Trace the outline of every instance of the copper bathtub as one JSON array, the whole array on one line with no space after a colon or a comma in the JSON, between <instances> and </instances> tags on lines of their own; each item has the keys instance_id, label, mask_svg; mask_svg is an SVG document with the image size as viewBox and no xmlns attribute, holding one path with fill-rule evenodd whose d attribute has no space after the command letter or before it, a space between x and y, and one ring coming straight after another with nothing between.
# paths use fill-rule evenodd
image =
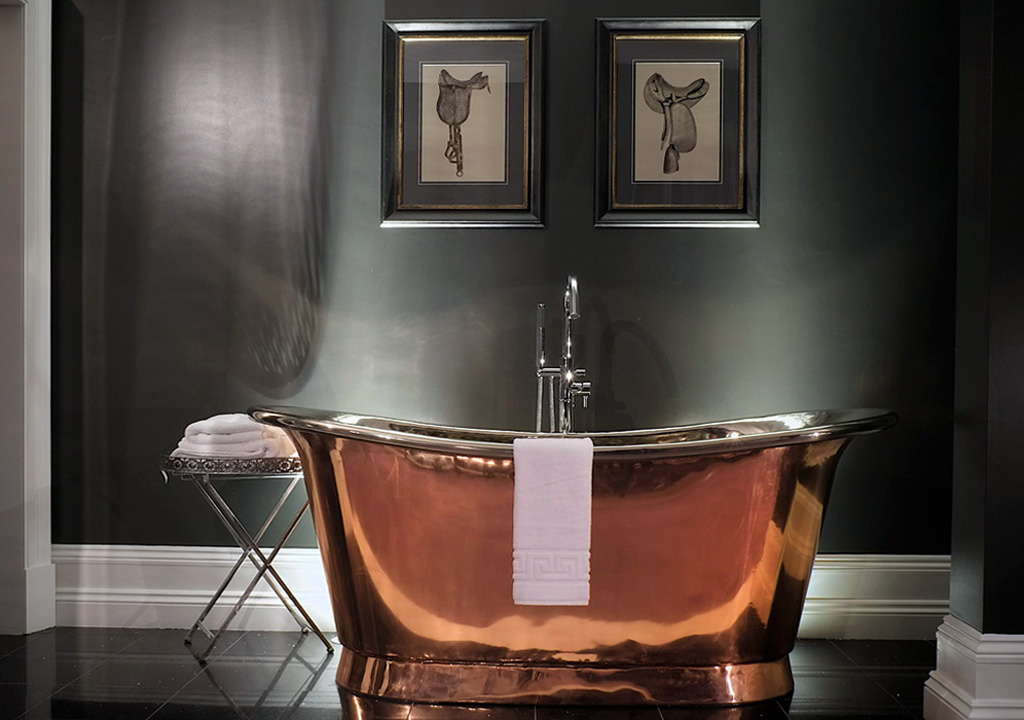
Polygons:
<instances>
[{"instance_id":1,"label":"copper bathtub","mask_svg":"<svg viewBox=\"0 0 1024 720\"><path fill-rule=\"evenodd\" d=\"M430 703L735 705L787 695L794 687L787 655L793 648L835 467L851 437L891 426L896 417L883 409L808 412L667 429L589 434L594 443L590 604L584 607L517 606L512 599L513 439L530 433L469 430L301 408L252 408L254 418L287 429L299 449L342 651L336 681L344 690L381 698Z\"/></svg>"}]
</instances>

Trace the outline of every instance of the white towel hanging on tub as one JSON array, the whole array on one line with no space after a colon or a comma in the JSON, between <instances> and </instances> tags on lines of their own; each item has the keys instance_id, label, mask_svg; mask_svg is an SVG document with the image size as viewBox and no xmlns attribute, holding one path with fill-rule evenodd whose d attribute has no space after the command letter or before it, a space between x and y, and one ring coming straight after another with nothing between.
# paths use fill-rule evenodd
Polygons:
<instances>
[{"instance_id":1,"label":"white towel hanging on tub","mask_svg":"<svg viewBox=\"0 0 1024 720\"><path fill-rule=\"evenodd\" d=\"M514 476L513 559L513 602L519 605L587 605L589 600L590 551L593 445L589 438L554 437L550 438L517 438L513 443Z\"/></svg>"}]
</instances>

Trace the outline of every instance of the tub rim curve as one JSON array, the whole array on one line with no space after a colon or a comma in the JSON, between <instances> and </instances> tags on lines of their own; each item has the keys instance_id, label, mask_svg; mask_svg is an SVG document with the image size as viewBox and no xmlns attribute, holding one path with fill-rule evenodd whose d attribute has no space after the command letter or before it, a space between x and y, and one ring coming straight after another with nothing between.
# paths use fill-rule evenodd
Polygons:
<instances>
[{"instance_id":1,"label":"tub rim curve","mask_svg":"<svg viewBox=\"0 0 1024 720\"><path fill-rule=\"evenodd\" d=\"M312 432L430 452L498 458L512 458L514 439L529 437L590 437L594 444L595 458L622 460L634 457L653 458L741 452L772 447L819 442L872 433L891 427L898 420L894 411L878 408L860 408L789 412L756 417L647 429L562 434L515 430L476 429L362 414L290 406L260 405L251 407L247 413L257 420L287 430Z\"/></svg>"}]
</instances>

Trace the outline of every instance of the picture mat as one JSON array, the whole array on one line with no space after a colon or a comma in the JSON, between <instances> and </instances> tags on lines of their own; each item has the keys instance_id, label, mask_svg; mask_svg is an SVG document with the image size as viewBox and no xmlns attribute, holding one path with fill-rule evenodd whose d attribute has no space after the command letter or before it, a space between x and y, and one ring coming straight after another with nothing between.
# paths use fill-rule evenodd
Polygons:
<instances>
[{"instance_id":1,"label":"picture mat","mask_svg":"<svg viewBox=\"0 0 1024 720\"><path fill-rule=\"evenodd\" d=\"M396 177L398 210L507 210L527 209L530 201L530 135L529 119L531 105L530 68L531 35L502 31L492 35L480 32L465 35L412 33L398 38L397 157ZM505 65L506 180L502 182L466 182L461 178L445 182L421 182L421 124L428 108L436 108L437 90L436 79L432 88L421 83L421 65L449 66L454 65ZM472 97L470 118L463 127L473 120L476 97ZM445 128L444 143L447 144L447 126L437 120Z\"/></svg>"},{"instance_id":2,"label":"picture mat","mask_svg":"<svg viewBox=\"0 0 1024 720\"><path fill-rule=\"evenodd\" d=\"M721 210L742 208L744 181L745 80L744 37L742 33L705 30L657 31L627 30L613 32L610 36L609 125L609 210ZM716 180L670 181L663 173L659 179L634 181L635 122L638 111L635 66L637 62L656 63L720 63L720 122L719 120L720 169ZM643 106L658 122L660 115ZM655 135L660 149L661 128ZM657 166L662 167L664 151ZM684 162L685 154L680 155L680 165Z\"/></svg>"}]
</instances>

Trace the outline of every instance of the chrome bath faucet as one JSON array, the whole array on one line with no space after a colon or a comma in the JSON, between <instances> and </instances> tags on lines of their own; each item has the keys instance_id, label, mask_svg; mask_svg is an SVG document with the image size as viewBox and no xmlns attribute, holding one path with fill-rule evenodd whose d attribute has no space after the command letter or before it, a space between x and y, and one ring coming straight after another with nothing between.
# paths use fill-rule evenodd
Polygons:
<instances>
[{"instance_id":1,"label":"chrome bath faucet","mask_svg":"<svg viewBox=\"0 0 1024 720\"><path fill-rule=\"evenodd\" d=\"M574 432L574 417L575 399L579 396L585 409L591 390L591 382L579 379L585 376L587 370L576 366L575 350L573 343L573 323L580 318L580 303L577 277L569 275L563 303L562 348L560 364L556 366L548 366L545 349L545 331L546 307L542 302L537 307L537 342L536 365L537 384L536 431L543 432L545 386L547 390L549 413L549 432L569 433ZM557 417L556 412L556 377L557 381Z\"/></svg>"}]
</instances>

